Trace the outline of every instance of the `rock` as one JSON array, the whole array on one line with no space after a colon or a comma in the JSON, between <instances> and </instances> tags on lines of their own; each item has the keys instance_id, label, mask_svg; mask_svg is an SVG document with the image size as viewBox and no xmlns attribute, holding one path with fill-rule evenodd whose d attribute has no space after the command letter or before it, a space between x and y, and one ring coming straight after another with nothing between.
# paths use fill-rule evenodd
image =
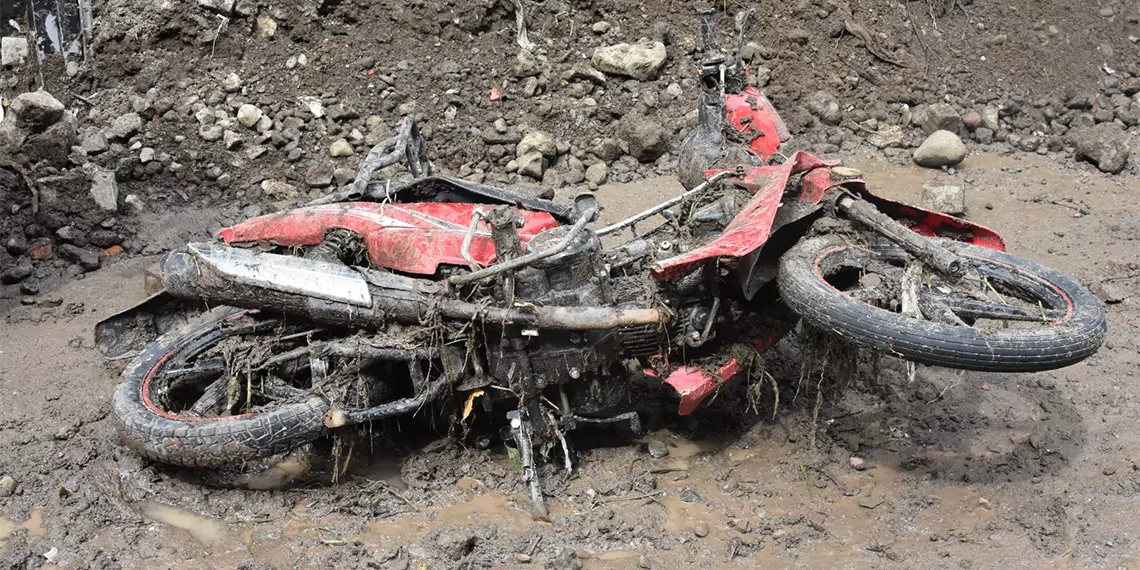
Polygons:
<instances>
[{"instance_id":1,"label":"rock","mask_svg":"<svg viewBox=\"0 0 1140 570\"><path fill-rule=\"evenodd\" d=\"M608 168L605 162L598 162L585 169L585 180L592 184L600 186L606 182L608 174Z\"/></svg>"},{"instance_id":2,"label":"rock","mask_svg":"<svg viewBox=\"0 0 1140 570\"><path fill-rule=\"evenodd\" d=\"M600 159L607 162L611 162L621 157L626 151L625 147L619 139L606 137L595 140L591 146L590 152Z\"/></svg>"},{"instance_id":3,"label":"rock","mask_svg":"<svg viewBox=\"0 0 1140 570\"><path fill-rule=\"evenodd\" d=\"M1000 130L1000 116L999 111L996 107L988 106L981 111L981 125L986 128L995 133Z\"/></svg>"},{"instance_id":4,"label":"rock","mask_svg":"<svg viewBox=\"0 0 1140 570\"><path fill-rule=\"evenodd\" d=\"M237 132L229 130L225 130L223 134L223 141L226 149L233 150L242 144L243 140L241 136Z\"/></svg>"},{"instance_id":5,"label":"rock","mask_svg":"<svg viewBox=\"0 0 1140 570\"><path fill-rule=\"evenodd\" d=\"M979 127L974 132L974 140L980 144L991 144L994 139L994 131L986 127Z\"/></svg>"},{"instance_id":6,"label":"rock","mask_svg":"<svg viewBox=\"0 0 1140 570\"><path fill-rule=\"evenodd\" d=\"M71 244L61 244L58 249L61 257L67 261L77 264L86 271L93 271L99 268L101 264L99 252L85 249Z\"/></svg>"},{"instance_id":7,"label":"rock","mask_svg":"<svg viewBox=\"0 0 1140 570\"><path fill-rule=\"evenodd\" d=\"M224 79L222 82L222 89L228 93L236 92L241 89L243 85L243 82L239 76L234 72L230 72Z\"/></svg>"},{"instance_id":8,"label":"rock","mask_svg":"<svg viewBox=\"0 0 1140 570\"><path fill-rule=\"evenodd\" d=\"M599 35L603 35L610 31L611 27L611 24L605 21L599 21L594 23L591 27L592 32Z\"/></svg>"},{"instance_id":9,"label":"rock","mask_svg":"<svg viewBox=\"0 0 1140 570\"><path fill-rule=\"evenodd\" d=\"M690 504L700 504L704 502L702 497L694 489L687 488L680 494L680 500L685 503Z\"/></svg>"},{"instance_id":10,"label":"rock","mask_svg":"<svg viewBox=\"0 0 1140 570\"><path fill-rule=\"evenodd\" d=\"M6 497L10 496L14 493L16 482L13 477L6 475L0 478L0 497Z\"/></svg>"},{"instance_id":11,"label":"rock","mask_svg":"<svg viewBox=\"0 0 1140 570\"><path fill-rule=\"evenodd\" d=\"M57 122L63 117L64 105L48 92L40 90L21 94L13 100L9 109L13 115L18 126L36 132L42 131Z\"/></svg>"},{"instance_id":12,"label":"rock","mask_svg":"<svg viewBox=\"0 0 1140 570\"><path fill-rule=\"evenodd\" d=\"M512 66L512 73L519 79L538 75L541 71L541 63L536 54L530 50L526 49L520 49Z\"/></svg>"},{"instance_id":13,"label":"rock","mask_svg":"<svg viewBox=\"0 0 1140 570\"><path fill-rule=\"evenodd\" d=\"M1110 281L1102 281L1095 290L1095 294L1106 304L1117 304L1122 302L1128 297L1128 293Z\"/></svg>"},{"instance_id":14,"label":"rock","mask_svg":"<svg viewBox=\"0 0 1140 570\"><path fill-rule=\"evenodd\" d=\"M334 177L334 170L332 166L324 164L320 164L313 167L305 174L305 181L308 186L316 188L326 187L332 184Z\"/></svg>"},{"instance_id":15,"label":"rock","mask_svg":"<svg viewBox=\"0 0 1140 570\"><path fill-rule=\"evenodd\" d=\"M337 185L340 186L346 185L354 180L357 172L347 167L339 167L334 169L333 173L333 177Z\"/></svg>"},{"instance_id":16,"label":"rock","mask_svg":"<svg viewBox=\"0 0 1140 570\"><path fill-rule=\"evenodd\" d=\"M707 524L702 522L695 525L693 529L694 535L701 538L708 536L710 530Z\"/></svg>"},{"instance_id":17,"label":"rock","mask_svg":"<svg viewBox=\"0 0 1140 570\"><path fill-rule=\"evenodd\" d=\"M590 61L593 67L605 74L626 76L643 81L653 80L663 67L667 58L667 52L664 44L657 42L652 43L620 44L596 48Z\"/></svg>"},{"instance_id":18,"label":"rock","mask_svg":"<svg viewBox=\"0 0 1140 570\"><path fill-rule=\"evenodd\" d=\"M936 168L943 166L952 166L958 164L966 157L966 147L959 137L952 132L945 130L939 130L932 133L915 152L913 158L914 162L920 166Z\"/></svg>"},{"instance_id":19,"label":"rock","mask_svg":"<svg viewBox=\"0 0 1140 570\"><path fill-rule=\"evenodd\" d=\"M91 182L90 195L93 200L101 210L109 212L114 212L118 210L118 189L114 172L93 165L90 175Z\"/></svg>"},{"instance_id":20,"label":"rock","mask_svg":"<svg viewBox=\"0 0 1140 570\"><path fill-rule=\"evenodd\" d=\"M807 109L823 123L831 125L838 125L841 120L841 115L839 103L834 96L825 91L816 91L807 96L805 103Z\"/></svg>"},{"instance_id":21,"label":"rock","mask_svg":"<svg viewBox=\"0 0 1140 570\"><path fill-rule=\"evenodd\" d=\"M16 264L0 272L0 282L10 284L17 283L31 276L34 270L31 259L26 257L20 257Z\"/></svg>"},{"instance_id":22,"label":"rock","mask_svg":"<svg viewBox=\"0 0 1140 570\"><path fill-rule=\"evenodd\" d=\"M677 99L683 96L683 90L679 83L673 82L666 87L665 92L669 97L673 99Z\"/></svg>"},{"instance_id":23,"label":"rock","mask_svg":"<svg viewBox=\"0 0 1140 570\"><path fill-rule=\"evenodd\" d=\"M215 125L204 125L199 128L199 134L202 139L206 141L216 141L222 138L225 131L221 126Z\"/></svg>"},{"instance_id":24,"label":"rock","mask_svg":"<svg viewBox=\"0 0 1140 570\"><path fill-rule=\"evenodd\" d=\"M650 456L655 459L659 459L668 456L669 453L668 448L665 443L659 440L650 440L647 444L647 450Z\"/></svg>"},{"instance_id":25,"label":"rock","mask_svg":"<svg viewBox=\"0 0 1140 570\"><path fill-rule=\"evenodd\" d=\"M963 120L956 109L952 106L946 103L938 103L927 106L925 117L922 126L925 133L930 134L940 130L955 133L959 132L963 126Z\"/></svg>"},{"instance_id":26,"label":"rock","mask_svg":"<svg viewBox=\"0 0 1140 570\"><path fill-rule=\"evenodd\" d=\"M867 142L873 146L880 149L889 148L904 148L906 138L901 127L894 125L883 125L881 124L876 132L867 136Z\"/></svg>"},{"instance_id":27,"label":"rock","mask_svg":"<svg viewBox=\"0 0 1140 570\"><path fill-rule=\"evenodd\" d=\"M657 121L649 119L640 115L629 115L619 124L616 135L625 143L630 155L642 162L652 162L668 151L670 146L671 132Z\"/></svg>"},{"instance_id":28,"label":"rock","mask_svg":"<svg viewBox=\"0 0 1140 570\"><path fill-rule=\"evenodd\" d=\"M235 0L198 0L198 5L205 9L227 16L233 13Z\"/></svg>"},{"instance_id":29,"label":"rock","mask_svg":"<svg viewBox=\"0 0 1140 570\"><path fill-rule=\"evenodd\" d=\"M100 130L91 133L82 139L80 145L87 154L92 155L104 152L109 149L109 144L106 135Z\"/></svg>"},{"instance_id":30,"label":"rock","mask_svg":"<svg viewBox=\"0 0 1140 570\"><path fill-rule=\"evenodd\" d=\"M972 131L982 126L983 123L981 114L975 110L969 110L962 117L963 126Z\"/></svg>"},{"instance_id":31,"label":"rock","mask_svg":"<svg viewBox=\"0 0 1140 570\"><path fill-rule=\"evenodd\" d=\"M354 152L352 146L346 139L342 138L333 142L329 150L329 155L335 158L351 156Z\"/></svg>"},{"instance_id":32,"label":"rock","mask_svg":"<svg viewBox=\"0 0 1140 570\"><path fill-rule=\"evenodd\" d=\"M857 470L865 470L869 467L865 460L857 456L853 456L849 458L849 463L851 467Z\"/></svg>"},{"instance_id":33,"label":"rock","mask_svg":"<svg viewBox=\"0 0 1140 570\"><path fill-rule=\"evenodd\" d=\"M263 193L267 196L278 199L289 199L296 198L298 194L297 189L292 185L282 181L270 179L262 182L261 186Z\"/></svg>"},{"instance_id":34,"label":"rock","mask_svg":"<svg viewBox=\"0 0 1140 570\"><path fill-rule=\"evenodd\" d=\"M1103 123L1089 127L1082 127L1069 131L1066 137L1075 148L1075 155L1078 160L1085 160L1094 164L1102 171L1115 174L1121 172L1127 163L1130 153L1127 133L1118 126L1112 123Z\"/></svg>"},{"instance_id":35,"label":"rock","mask_svg":"<svg viewBox=\"0 0 1140 570\"><path fill-rule=\"evenodd\" d=\"M240 124L247 128L252 128L256 126L258 122L262 119L263 115L262 111L256 106L249 104L242 104L237 111L237 119Z\"/></svg>"},{"instance_id":36,"label":"rock","mask_svg":"<svg viewBox=\"0 0 1140 570\"><path fill-rule=\"evenodd\" d=\"M139 158L141 163L145 164L151 162L155 157L155 150L150 147L145 147L140 150Z\"/></svg>"},{"instance_id":37,"label":"rock","mask_svg":"<svg viewBox=\"0 0 1140 570\"><path fill-rule=\"evenodd\" d=\"M107 130L108 138L113 139L124 140L128 139L135 134L142 128L143 120L139 114L132 112L121 115L116 118Z\"/></svg>"},{"instance_id":38,"label":"rock","mask_svg":"<svg viewBox=\"0 0 1140 570\"><path fill-rule=\"evenodd\" d=\"M923 185L922 190L921 203L928 209L956 216L964 214L966 209L964 189L959 185L939 184L930 182Z\"/></svg>"},{"instance_id":39,"label":"rock","mask_svg":"<svg viewBox=\"0 0 1140 570\"><path fill-rule=\"evenodd\" d=\"M29 53L29 48L26 38L20 37L5 37L0 39L0 65L7 67L17 67L22 66L26 63Z\"/></svg>"},{"instance_id":40,"label":"rock","mask_svg":"<svg viewBox=\"0 0 1140 570\"><path fill-rule=\"evenodd\" d=\"M276 21L271 17L265 14L260 14L256 20L258 36L263 39L268 39L274 37L278 26Z\"/></svg>"},{"instance_id":41,"label":"rock","mask_svg":"<svg viewBox=\"0 0 1140 570\"><path fill-rule=\"evenodd\" d=\"M518 172L520 174L528 176L537 180L541 180L547 165L543 154L536 150L517 158Z\"/></svg>"},{"instance_id":42,"label":"rock","mask_svg":"<svg viewBox=\"0 0 1140 570\"><path fill-rule=\"evenodd\" d=\"M525 135L516 147L516 157L521 157L532 152L536 151L540 152L543 156L550 159L554 158L558 155L556 141L548 134L541 131L531 131Z\"/></svg>"}]
</instances>

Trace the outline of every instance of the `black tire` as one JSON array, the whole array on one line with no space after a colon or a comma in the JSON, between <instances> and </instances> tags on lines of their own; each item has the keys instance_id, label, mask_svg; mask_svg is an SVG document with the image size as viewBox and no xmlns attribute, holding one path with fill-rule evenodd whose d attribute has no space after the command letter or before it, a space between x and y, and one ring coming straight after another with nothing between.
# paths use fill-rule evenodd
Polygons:
<instances>
[{"instance_id":1,"label":"black tire","mask_svg":"<svg viewBox=\"0 0 1140 570\"><path fill-rule=\"evenodd\" d=\"M149 345L125 369L122 382L113 396L112 413L118 433L130 447L149 459L164 463L189 467L215 467L256 460L284 453L316 439L325 432L324 417L330 406L324 398L314 397L304 402L285 404L270 410L241 415L212 418L181 417L167 412L151 401L149 394L160 387L149 385L151 379L165 364L187 360L221 340L223 322L247 315L249 311L222 306L210 311L182 328L166 334Z\"/></svg>"},{"instance_id":2,"label":"black tire","mask_svg":"<svg viewBox=\"0 0 1140 570\"><path fill-rule=\"evenodd\" d=\"M1088 289L1062 274L1006 253L951 240L939 240L943 246L972 262L984 276L1001 274L1021 282L1019 286L1033 291L1061 316L1044 326L1012 330L989 330L916 319L857 300L833 286L826 279L857 257L865 258L875 247L850 244L841 236L826 236L806 239L788 251L782 259L778 279L781 295L789 307L809 324L819 329L836 334L855 344L881 350L911 361L957 369L1000 372L1027 372L1054 369L1074 364L1093 354L1103 342L1107 327L1103 307Z\"/></svg>"}]
</instances>

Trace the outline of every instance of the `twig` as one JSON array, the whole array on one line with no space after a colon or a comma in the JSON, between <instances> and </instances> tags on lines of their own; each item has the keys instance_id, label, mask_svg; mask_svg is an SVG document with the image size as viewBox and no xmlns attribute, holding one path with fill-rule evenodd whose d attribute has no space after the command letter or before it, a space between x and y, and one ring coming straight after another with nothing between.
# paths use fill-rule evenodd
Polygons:
<instances>
[{"instance_id":1,"label":"twig","mask_svg":"<svg viewBox=\"0 0 1140 570\"><path fill-rule=\"evenodd\" d=\"M643 499L654 498L662 495L666 492L663 490L635 496L618 497L601 500L596 503L593 508L606 504L620 502L634 501Z\"/></svg>"},{"instance_id":2,"label":"twig","mask_svg":"<svg viewBox=\"0 0 1140 570\"><path fill-rule=\"evenodd\" d=\"M39 211L39 193L25 169L19 165L13 162L6 162L0 165L6 168L10 168L16 171L20 174L30 191L32 198L31 207L33 215L37 215Z\"/></svg>"},{"instance_id":3,"label":"twig","mask_svg":"<svg viewBox=\"0 0 1140 570\"><path fill-rule=\"evenodd\" d=\"M526 551L527 556L533 556L534 553L539 543L544 536L540 534L536 534L534 539L530 545L527 552Z\"/></svg>"},{"instance_id":4,"label":"twig","mask_svg":"<svg viewBox=\"0 0 1140 570\"><path fill-rule=\"evenodd\" d=\"M956 387L960 382L955 382L944 387L941 391L935 398L931 400L926 403L928 405L932 404L942 398L947 391L952 388Z\"/></svg>"},{"instance_id":5,"label":"twig","mask_svg":"<svg viewBox=\"0 0 1140 570\"><path fill-rule=\"evenodd\" d=\"M95 104L86 97L78 94L73 93L72 96L91 107L95 107Z\"/></svg>"}]
</instances>

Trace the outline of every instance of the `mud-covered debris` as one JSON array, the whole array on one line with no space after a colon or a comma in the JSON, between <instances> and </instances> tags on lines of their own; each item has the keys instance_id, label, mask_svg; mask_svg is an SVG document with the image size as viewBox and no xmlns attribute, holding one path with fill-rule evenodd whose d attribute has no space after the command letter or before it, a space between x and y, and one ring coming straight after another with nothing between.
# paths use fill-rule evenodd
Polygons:
<instances>
[{"instance_id":1,"label":"mud-covered debris","mask_svg":"<svg viewBox=\"0 0 1140 570\"><path fill-rule=\"evenodd\" d=\"M16 482L14 478L8 475L0 477L0 497L6 497L10 496L14 493Z\"/></svg>"},{"instance_id":2,"label":"mud-covered debris","mask_svg":"<svg viewBox=\"0 0 1140 570\"><path fill-rule=\"evenodd\" d=\"M650 440L647 444L647 450L650 456L656 459L664 458L669 455L669 453L667 445L659 440Z\"/></svg>"}]
</instances>

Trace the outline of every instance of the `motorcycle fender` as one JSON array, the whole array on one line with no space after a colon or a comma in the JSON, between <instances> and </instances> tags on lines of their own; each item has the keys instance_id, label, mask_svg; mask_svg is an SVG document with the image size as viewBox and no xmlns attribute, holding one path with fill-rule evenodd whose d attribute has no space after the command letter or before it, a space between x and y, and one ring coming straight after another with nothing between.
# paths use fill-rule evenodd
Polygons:
<instances>
[{"instance_id":1,"label":"motorcycle fender","mask_svg":"<svg viewBox=\"0 0 1140 570\"><path fill-rule=\"evenodd\" d=\"M108 360L118 360L134 356L156 338L177 326L180 326L200 310L191 310L196 303L173 297L163 289L145 300L98 322L95 327L94 336L96 346L101 355Z\"/></svg>"}]
</instances>

